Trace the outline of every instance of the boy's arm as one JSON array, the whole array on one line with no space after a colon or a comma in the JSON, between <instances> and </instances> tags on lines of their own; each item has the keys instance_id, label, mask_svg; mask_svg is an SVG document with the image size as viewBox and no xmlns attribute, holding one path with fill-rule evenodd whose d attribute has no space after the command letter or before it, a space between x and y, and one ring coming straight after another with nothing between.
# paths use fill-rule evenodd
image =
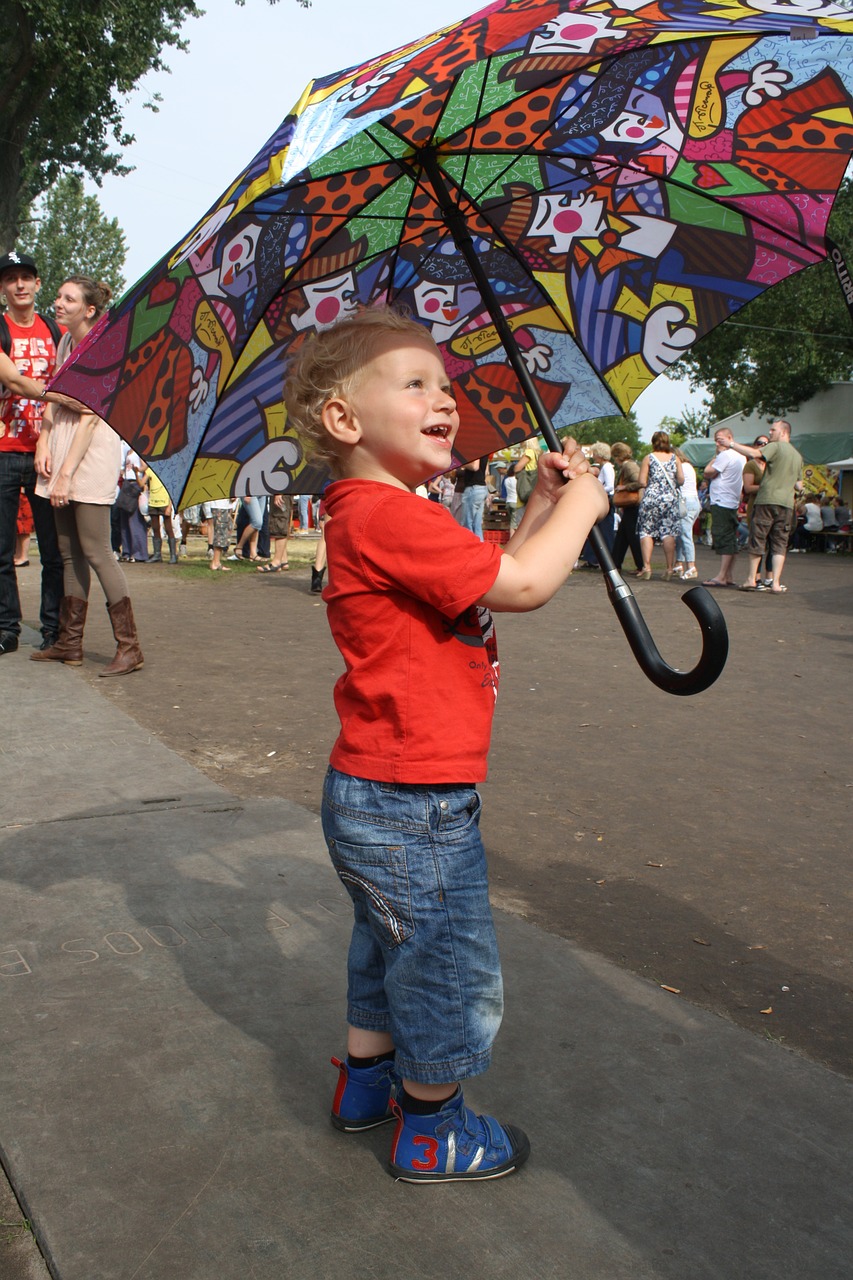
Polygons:
<instances>
[{"instance_id":1,"label":"boy's arm","mask_svg":"<svg viewBox=\"0 0 853 1280\"><path fill-rule=\"evenodd\" d=\"M540 459L538 482L529 500L522 524L507 546L494 584L478 602L497 612L523 612L535 610L549 601L570 574L590 529L609 509L608 497L599 481L589 472L588 463L570 440L565 454L548 453ZM570 478L568 485L563 482L563 474Z\"/></svg>"}]
</instances>

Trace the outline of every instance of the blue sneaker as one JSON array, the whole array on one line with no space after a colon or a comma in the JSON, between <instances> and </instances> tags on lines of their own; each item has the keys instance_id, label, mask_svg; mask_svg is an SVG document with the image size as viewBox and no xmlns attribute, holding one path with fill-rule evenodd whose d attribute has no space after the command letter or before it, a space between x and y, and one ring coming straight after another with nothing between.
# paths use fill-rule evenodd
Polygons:
<instances>
[{"instance_id":1,"label":"blue sneaker","mask_svg":"<svg viewBox=\"0 0 853 1280\"><path fill-rule=\"evenodd\" d=\"M491 1116L478 1116L465 1106L461 1087L436 1114L424 1116L404 1112L395 1101L391 1104L398 1121L388 1168L396 1179L409 1182L439 1182L492 1179L507 1175L519 1168L529 1156L530 1148L527 1136L514 1126L502 1126Z\"/></svg>"},{"instance_id":2,"label":"blue sneaker","mask_svg":"<svg viewBox=\"0 0 853 1280\"><path fill-rule=\"evenodd\" d=\"M392 1060L382 1062L370 1068L356 1068L343 1061L333 1057L330 1062L339 1069L339 1078L332 1105L331 1120L333 1126L342 1131L349 1132L367 1130L395 1119L389 1104L400 1083Z\"/></svg>"}]
</instances>

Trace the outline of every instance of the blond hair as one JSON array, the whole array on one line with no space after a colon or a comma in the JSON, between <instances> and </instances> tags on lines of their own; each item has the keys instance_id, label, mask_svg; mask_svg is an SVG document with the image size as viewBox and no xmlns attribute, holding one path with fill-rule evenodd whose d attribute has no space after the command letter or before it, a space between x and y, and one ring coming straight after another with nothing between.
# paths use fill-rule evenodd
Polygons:
<instances>
[{"instance_id":1,"label":"blond hair","mask_svg":"<svg viewBox=\"0 0 853 1280\"><path fill-rule=\"evenodd\" d=\"M608 443L599 441L592 444L590 448L591 455L593 459L598 459L604 462L611 462L611 447Z\"/></svg>"},{"instance_id":2,"label":"blond hair","mask_svg":"<svg viewBox=\"0 0 853 1280\"><path fill-rule=\"evenodd\" d=\"M322 410L329 399L351 395L365 366L374 355L382 338L392 334L433 342L429 331L402 311L385 305L362 309L329 328L313 334L298 352L286 375L284 393L289 426L293 428L308 454L318 460L327 462L335 473L339 472L342 458L337 441L327 432L322 421Z\"/></svg>"}]
</instances>

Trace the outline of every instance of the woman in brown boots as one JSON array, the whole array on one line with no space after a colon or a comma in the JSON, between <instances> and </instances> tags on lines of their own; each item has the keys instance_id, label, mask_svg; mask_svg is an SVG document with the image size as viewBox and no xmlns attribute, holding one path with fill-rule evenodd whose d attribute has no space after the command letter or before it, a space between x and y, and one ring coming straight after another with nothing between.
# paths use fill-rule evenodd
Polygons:
<instances>
[{"instance_id":1,"label":"woman in brown boots","mask_svg":"<svg viewBox=\"0 0 853 1280\"><path fill-rule=\"evenodd\" d=\"M50 406L45 414L36 450L37 492L52 501L64 571L64 594L60 610L60 633L55 645L31 654L32 661L59 661L75 667L83 663L82 643L92 570L103 588L117 649L112 661L98 674L102 676L124 675L143 666L126 578L115 559L110 544L110 514L121 464L121 441L109 425L92 413L79 413L67 408ZM57 351L57 366L61 365L106 309L111 296L110 287L85 276L72 276L61 285L55 304L56 319L67 328Z\"/></svg>"}]
</instances>

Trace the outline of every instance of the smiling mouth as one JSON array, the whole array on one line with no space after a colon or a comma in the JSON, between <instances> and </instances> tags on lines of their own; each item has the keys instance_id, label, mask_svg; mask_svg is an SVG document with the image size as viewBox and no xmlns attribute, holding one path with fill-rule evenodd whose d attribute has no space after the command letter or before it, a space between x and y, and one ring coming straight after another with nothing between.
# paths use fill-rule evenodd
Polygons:
<instances>
[{"instance_id":1,"label":"smiling mouth","mask_svg":"<svg viewBox=\"0 0 853 1280\"><path fill-rule=\"evenodd\" d=\"M424 429L423 434L434 438L438 438L444 440L448 438L450 434L450 428L446 426L433 426Z\"/></svg>"}]
</instances>

